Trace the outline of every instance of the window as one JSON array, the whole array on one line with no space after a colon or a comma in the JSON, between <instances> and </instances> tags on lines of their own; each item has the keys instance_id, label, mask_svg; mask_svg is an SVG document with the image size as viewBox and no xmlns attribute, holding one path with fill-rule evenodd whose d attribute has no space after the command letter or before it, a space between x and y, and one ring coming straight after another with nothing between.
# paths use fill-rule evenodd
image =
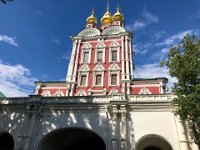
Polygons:
<instances>
[{"instance_id":1,"label":"window","mask_svg":"<svg viewBox=\"0 0 200 150\"><path fill-rule=\"evenodd\" d=\"M82 75L81 78L80 82L80 86L85 86L86 84L86 75Z\"/></svg>"},{"instance_id":2,"label":"window","mask_svg":"<svg viewBox=\"0 0 200 150\"><path fill-rule=\"evenodd\" d=\"M101 85L102 79L102 75L96 75L96 83L95 81L96 85Z\"/></svg>"},{"instance_id":3,"label":"window","mask_svg":"<svg viewBox=\"0 0 200 150\"><path fill-rule=\"evenodd\" d=\"M112 56L111 57L111 61L117 61L117 51L116 50L112 50L111 54Z\"/></svg>"},{"instance_id":4,"label":"window","mask_svg":"<svg viewBox=\"0 0 200 150\"><path fill-rule=\"evenodd\" d=\"M83 55L83 63L88 63L89 61L89 52L84 52Z\"/></svg>"},{"instance_id":5,"label":"window","mask_svg":"<svg viewBox=\"0 0 200 150\"><path fill-rule=\"evenodd\" d=\"M103 52L102 51L98 51L97 54L97 62L102 62L103 60Z\"/></svg>"},{"instance_id":6,"label":"window","mask_svg":"<svg viewBox=\"0 0 200 150\"><path fill-rule=\"evenodd\" d=\"M117 74L111 74L111 85L117 85Z\"/></svg>"}]
</instances>

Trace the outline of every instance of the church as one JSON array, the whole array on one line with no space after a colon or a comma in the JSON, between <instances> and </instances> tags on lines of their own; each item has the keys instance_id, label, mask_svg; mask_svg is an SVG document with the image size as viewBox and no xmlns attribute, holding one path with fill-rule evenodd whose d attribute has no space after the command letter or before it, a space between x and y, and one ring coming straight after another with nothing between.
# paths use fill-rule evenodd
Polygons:
<instances>
[{"instance_id":1,"label":"church","mask_svg":"<svg viewBox=\"0 0 200 150\"><path fill-rule=\"evenodd\" d=\"M35 82L36 86L34 94L27 97L5 98L1 98L0 103L0 149L7 150L78 150L82 149L95 150L199 150L196 146L187 131L187 127L182 123L178 116L174 115L174 109L171 103L175 95L166 93L168 79L164 77L148 78L134 78L134 50L132 47L132 33L128 31L124 28L125 20L118 5L115 12L112 15L108 4L106 10L101 19L99 25L93 8L90 16L86 20L85 28L75 36L71 37L73 47L71 51L71 56L65 81L39 81Z\"/></svg>"}]
</instances>

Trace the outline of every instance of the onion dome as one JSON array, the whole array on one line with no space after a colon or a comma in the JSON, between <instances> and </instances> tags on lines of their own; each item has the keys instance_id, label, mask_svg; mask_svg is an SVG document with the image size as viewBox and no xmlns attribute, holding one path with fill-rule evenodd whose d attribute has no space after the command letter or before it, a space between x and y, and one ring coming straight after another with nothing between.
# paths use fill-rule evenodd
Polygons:
<instances>
[{"instance_id":1,"label":"onion dome","mask_svg":"<svg viewBox=\"0 0 200 150\"><path fill-rule=\"evenodd\" d=\"M112 18L111 14L108 9L107 10L101 19L101 24L104 25L108 24L112 24L113 21Z\"/></svg>"},{"instance_id":2,"label":"onion dome","mask_svg":"<svg viewBox=\"0 0 200 150\"><path fill-rule=\"evenodd\" d=\"M93 7L91 16L88 17L86 21L87 21L87 23L97 24L97 20L94 14L94 9Z\"/></svg>"},{"instance_id":3,"label":"onion dome","mask_svg":"<svg viewBox=\"0 0 200 150\"><path fill-rule=\"evenodd\" d=\"M124 20L124 16L123 15L120 11L120 9L118 5L116 13L113 15L113 20L118 21L123 21Z\"/></svg>"}]
</instances>

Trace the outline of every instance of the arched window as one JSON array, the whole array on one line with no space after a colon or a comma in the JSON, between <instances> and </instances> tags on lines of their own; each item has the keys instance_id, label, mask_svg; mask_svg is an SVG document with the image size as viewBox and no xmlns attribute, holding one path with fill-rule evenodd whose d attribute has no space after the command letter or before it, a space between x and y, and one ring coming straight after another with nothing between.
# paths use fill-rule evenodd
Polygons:
<instances>
[{"instance_id":1,"label":"arched window","mask_svg":"<svg viewBox=\"0 0 200 150\"><path fill-rule=\"evenodd\" d=\"M140 139L136 144L136 150L172 150L172 148L168 141L164 139L164 138L159 135L153 134L149 134L151 135L146 135L141 138Z\"/></svg>"}]
</instances>

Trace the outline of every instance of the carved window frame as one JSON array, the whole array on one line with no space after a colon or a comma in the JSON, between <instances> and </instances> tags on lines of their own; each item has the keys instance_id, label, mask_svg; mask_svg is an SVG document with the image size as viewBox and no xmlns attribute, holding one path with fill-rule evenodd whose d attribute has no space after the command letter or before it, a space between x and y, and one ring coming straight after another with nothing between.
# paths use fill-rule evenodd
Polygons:
<instances>
[{"instance_id":1,"label":"carved window frame","mask_svg":"<svg viewBox=\"0 0 200 150\"><path fill-rule=\"evenodd\" d=\"M120 63L120 46L118 42L114 41L110 44L109 48L110 46L109 51L109 62L112 63ZM115 61L112 60L112 53L113 51L117 51L117 60Z\"/></svg>"},{"instance_id":2,"label":"carved window frame","mask_svg":"<svg viewBox=\"0 0 200 150\"><path fill-rule=\"evenodd\" d=\"M82 46L81 59L81 64L90 64L91 63L91 59L92 47L90 44L91 43L85 43L83 47ZM89 53L88 60L87 62L84 62L84 58L85 54L83 54L88 52Z\"/></svg>"},{"instance_id":3,"label":"carved window frame","mask_svg":"<svg viewBox=\"0 0 200 150\"><path fill-rule=\"evenodd\" d=\"M104 79L104 74L105 70L103 66L104 65L102 65L98 63L95 67L93 71L93 85L91 86L96 87L104 87L104 81L103 83ZM97 75L101 75L101 84L99 85L96 84L96 79Z\"/></svg>"},{"instance_id":4,"label":"carved window frame","mask_svg":"<svg viewBox=\"0 0 200 150\"><path fill-rule=\"evenodd\" d=\"M105 63L105 51L106 47L104 43L98 43L96 47L95 54L95 58L94 63L97 63L95 64L100 63ZM102 62L98 62L98 53L99 51L102 52Z\"/></svg>"},{"instance_id":5,"label":"carved window frame","mask_svg":"<svg viewBox=\"0 0 200 150\"><path fill-rule=\"evenodd\" d=\"M109 71L108 76L108 85L109 87L113 87L120 86L120 70L119 66L115 63L113 65L112 63L108 70ZM118 75L117 76L117 84L116 85L112 85L111 82L111 76L114 74Z\"/></svg>"},{"instance_id":6,"label":"carved window frame","mask_svg":"<svg viewBox=\"0 0 200 150\"><path fill-rule=\"evenodd\" d=\"M90 69L89 69L88 65L84 64L80 67L80 68L78 72L79 72L78 75L78 84L77 82L78 87L88 87L88 81ZM81 76L84 76L82 75L86 75L86 84L85 85L81 85Z\"/></svg>"}]
</instances>

